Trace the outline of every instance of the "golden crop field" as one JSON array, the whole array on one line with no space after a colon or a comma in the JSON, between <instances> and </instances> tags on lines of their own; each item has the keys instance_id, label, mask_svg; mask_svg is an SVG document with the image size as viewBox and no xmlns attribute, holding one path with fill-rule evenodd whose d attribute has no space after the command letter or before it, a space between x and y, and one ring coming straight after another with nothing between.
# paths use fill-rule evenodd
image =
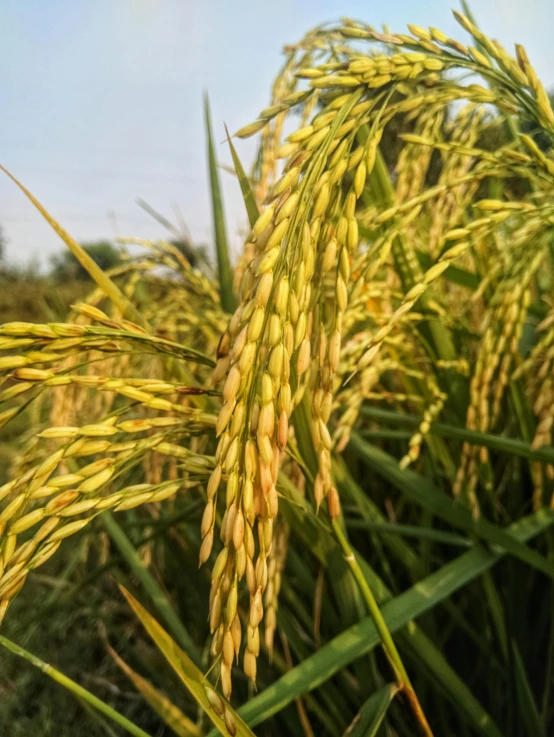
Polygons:
<instances>
[{"instance_id":1,"label":"golden crop field","mask_svg":"<svg viewBox=\"0 0 554 737\"><path fill-rule=\"evenodd\" d=\"M508 52L457 10L461 41L415 24L398 34L349 20L316 28L286 49L284 63L271 87L271 104L227 142L249 223L242 253L232 264L223 215L220 176L207 98L205 112L217 263L197 262L169 241L121 240L136 247L115 268L104 271L11 173L6 173L47 220L94 281L60 321L12 321L0 326L0 425L10 436L9 466L0 493L0 640L9 720L30 700L56 733L99 735L275 735L349 737L424 735L546 736L554 731L554 535L554 113L547 93L522 47ZM20 674L35 666L69 692L66 710L47 711L55 688L34 692ZM58 643L66 627L77 651L53 665L39 658L42 637ZM240 139L256 135L257 155L251 170L240 156Z\"/></svg>"}]
</instances>

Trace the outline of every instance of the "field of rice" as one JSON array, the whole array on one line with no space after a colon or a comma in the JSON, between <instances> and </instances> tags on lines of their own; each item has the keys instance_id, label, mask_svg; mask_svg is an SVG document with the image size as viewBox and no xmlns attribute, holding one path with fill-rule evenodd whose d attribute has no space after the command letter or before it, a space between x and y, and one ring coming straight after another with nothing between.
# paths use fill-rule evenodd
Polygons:
<instances>
[{"instance_id":1,"label":"field of rice","mask_svg":"<svg viewBox=\"0 0 554 737\"><path fill-rule=\"evenodd\" d=\"M169 242L121 238L126 254L120 265L104 272L82 247L15 176L1 167L46 219L92 279L61 322L10 321L0 326L0 431L11 445L0 488L0 733L5 735L170 736L404 737L411 736L548 737L554 730L554 116L549 97L522 47L511 53L482 33L469 16L456 12L461 41L413 24L399 34L349 20L316 28L285 49L285 60L271 88L270 105L219 147L205 99L206 135L217 262L211 263ZM249 224L239 259L230 259L220 183L220 152L231 160ZM241 155L241 139L255 136L258 145L253 167Z\"/></svg>"}]
</instances>

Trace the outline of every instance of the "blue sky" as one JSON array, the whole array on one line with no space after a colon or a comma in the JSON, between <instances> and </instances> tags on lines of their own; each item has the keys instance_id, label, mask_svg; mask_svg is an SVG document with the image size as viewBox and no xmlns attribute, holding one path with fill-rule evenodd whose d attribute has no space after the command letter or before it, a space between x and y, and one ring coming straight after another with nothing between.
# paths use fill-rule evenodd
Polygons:
<instances>
[{"instance_id":1,"label":"blue sky","mask_svg":"<svg viewBox=\"0 0 554 737\"><path fill-rule=\"evenodd\" d=\"M432 25L463 40L464 33L451 16L452 0L398 0L374 3L351 0L102 0L3 0L0 6L0 162L17 176L78 241L114 236L114 212L119 234L162 238L165 232L134 204L140 196L172 219L172 203L177 203L196 241L212 243L202 112L202 90L209 90L216 140L223 141L223 121L233 130L251 121L267 103L269 86L280 64L282 46L301 37L311 26L343 16L362 18L376 27L386 22L393 30L402 31L407 23ZM547 88L554 86L552 39L554 0L481 0L472 4L482 28L511 49L514 42L523 43ZM0 221L9 239L7 256L22 263L33 257L44 261L63 245L4 174L0 178ZM244 215L239 191L231 177L222 172L228 226L234 248L238 250ZM239 153L248 164L253 144L238 142ZM222 144L220 157L225 163L230 157Z\"/></svg>"}]
</instances>

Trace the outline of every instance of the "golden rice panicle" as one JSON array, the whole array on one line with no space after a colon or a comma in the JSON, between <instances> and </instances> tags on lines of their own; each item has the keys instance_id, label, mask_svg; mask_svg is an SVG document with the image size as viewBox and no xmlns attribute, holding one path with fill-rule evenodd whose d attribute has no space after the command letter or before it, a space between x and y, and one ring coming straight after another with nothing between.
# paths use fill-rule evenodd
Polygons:
<instances>
[{"instance_id":1,"label":"golden rice panicle","mask_svg":"<svg viewBox=\"0 0 554 737\"><path fill-rule=\"evenodd\" d=\"M479 177L471 177L454 187L448 186L450 182L463 179L476 162L472 156L463 154L454 149L443 153L443 162L438 185L445 185L436 198L429 206L431 222L429 229L429 251L433 259L438 258L445 233L463 221L463 216L479 185ZM468 102L458 113L448 128L450 135L450 141L455 141L469 148L473 147L481 131L486 108Z\"/></svg>"},{"instance_id":2,"label":"golden rice panicle","mask_svg":"<svg viewBox=\"0 0 554 737\"><path fill-rule=\"evenodd\" d=\"M533 411L537 420L536 430L532 443L532 448L539 448L544 445L551 445L554 438L554 383L553 379L554 371L554 307L536 328L539 333L543 333L541 338L536 343L529 356L513 374L513 378L531 378L531 395L533 402ZM545 494L547 490L547 483L551 484L554 480L554 464L544 464L536 461L531 464L531 470L534 487L533 502L533 510L538 510L547 501L554 509L554 490L549 500L545 499Z\"/></svg>"},{"instance_id":3,"label":"golden rice panicle","mask_svg":"<svg viewBox=\"0 0 554 737\"><path fill-rule=\"evenodd\" d=\"M359 96L348 96L342 108L321 111L314 119L306 135L292 137L301 141L300 150L290 158L280 179L273 185L270 202L253 227L249 240L254 246L254 258L244 272L240 290L241 303L219 345L215 380L225 377L222 408L215 428L219 437L215 468L208 485L208 502L202 523L201 564L208 559L214 542L215 512L220 482L226 482L225 511L220 532L225 549L218 558L212 585L210 624L214 635L213 654L223 653L225 694L230 693L230 637L236 610L237 587L244 575L250 592L249 637L244 663L247 674L254 679L259 625L263 617L263 597L268 581L268 559L272 546L272 529L278 506L276 486L281 454L287 443L290 413L302 398L314 372L311 363L314 324L319 324L317 298L322 288L319 279L312 290L316 261L326 263L335 283L335 304L331 318L331 341L318 337L319 370L321 399L312 415L311 427L320 463L315 488L316 504L329 495L329 511L334 518L340 511L338 496L330 477L330 435L327 427L332 401L332 382L339 363L341 319L346 307L350 268L350 252L357 248L358 238L355 204L365 185L366 167L355 178L355 187L342 206L337 182L332 181L333 166L326 168L327 157L338 148L344 136L352 136L371 106L363 106L347 121ZM329 218L340 217L336 250L331 254L330 242L336 237ZM377 134L367 147L377 146Z\"/></svg>"},{"instance_id":4,"label":"golden rice panicle","mask_svg":"<svg viewBox=\"0 0 554 737\"><path fill-rule=\"evenodd\" d=\"M551 374L542 381L533 409L538 421L534 437L531 445L533 449L551 445L554 437L554 381ZM545 504L545 481L548 480L551 485L554 480L554 464L542 464L536 461L531 464L531 470L534 484L533 507L536 512ZM550 506L554 509L554 491L549 501Z\"/></svg>"},{"instance_id":5,"label":"golden rice panicle","mask_svg":"<svg viewBox=\"0 0 554 737\"><path fill-rule=\"evenodd\" d=\"M157 503L174 495L185 484L182 480L124 486L117 491L108 491L114 474L122 469L130 456L138 458L154 451L170 455L183 449L163 441L167 430L144 439L118 443L104 438L124 430L129 423L123 422L116 426L113 417L104 422L81 427L53 427L40 433L43 438L66 441L39 464L0 488L0 500L8 500L0 515L0 603L3 614L24 582L29 572L46 562L57 549L63 540L79 532L91 522L96 515L108 509L125 510L147 503ZM183 455L183 468L193 474L208 475L212 463L205 457L186 451ZM112 455L78 466L70 473L59 473L65 460L75 461L108 452ZM154 427L157 421L168 418L152 418L150 427ZM161 426L173 427L162 422Z\"/></svg>"},{"instance_id":6,"label":"golden rice panicle","mask_svg":"<svg viewBox=\"0 0 554 737\"><path fill-rule=\"evenodd\" d=\"M200 555L201 563L207 560L213 543L216 499L221 479L226 479L225 511L220 534L225 545L213 568L210 623L214 636L213 655L223 652L224 692L230 693L231 639L234 633L235 655L240 645L240 624L236 618L237 583L245 576L250 593L250 608L244 667L248 677L255 679L255 660L259 652L259 625L263 617L263 596L267 583L267 560L272 544L272 528L278 505L276 483L280 462L280 455L287 442L289 417L292 409L292 394L289 380L292 353L294 349L292 328L288 315L291 289L287 269L279 265L282 242L288 232L290 217L282 208L290 198L294 201L299 172L290 169L274 187L275 200L262 214L253 229L252 237L256 255L244 273L241 288L242 301L223 340L229 367L223 391L224 402L217 424L217 433L220 437L216 457L217 465L208 485L208 503L202 525L203 542ZM256 526L258 545L255 539Z\"/></svg>"},{"instance_id":7,"label":"golden rice panicle","mask_svg":"<svg viewBox=\"0 0 554 737\"><path fill-rule=\"evenodd\" d=\"M216 467L208 484L208 502L202 522L201 564L209 558L214 539L215 511L219 486L222 481L226 482L225 510L220 533L224 546L213 569L210 608L210 627L215 636L211 651L215 655L222 653L222 686L226 696L230 695L231 641L236 655L240 644L240 627L236 610L239 583L245 575L250 594L250 606L247 649L244 664L248 676L255 679L255 659L258 653L258 627L263 617L263 595L267 582L267 557L271 551L273 518L277 515L278 500L275 486L279 469L281 452L287 443L289 417L293 405L289 380L292 350L292 328L288 318L290 289L288 272L282 258L284 239L289 237L290 216L282 210L289 198L294 198L300 174L300 168L291 167L274 186L274 200L259 217L251 235L255 256L244 273L240 290L241 302L220 344L216 379L225 361L226 378L223 390L223 405L215 428L219 439L216 455Z\"/></svg>"},{"instance_id":8,"label":"golden rice panicle","mask_svg":"<svg viewBox=\"0 0 554 737\"><path fill-rule=\"evenodd\" d=\"M424 186L432 155L432 148L419 146L412 144L407 144L402 150L398 158L396 169L397 174L396 197L397 202L401 203L420 194ZM420 113L417 107L412 114L408 114L408 118L418 113L415 125L415 134L434 141L441 128L445 113L444 104L440 103L423 108Z\"/></svg>"},{"instance_id":9,"label":"golden rice panicle","mask_svg":"<svg viewBox=\"0 0 554 737\"><path fill-rule=\"evenodd\" d=\"M543 259L542 249L544 242L539 238L534 247L529 249L527 229L524 225L518 233L513 234L515 247L521 249L521 258L512 260L507 266L505 275L486 315L487 322L480 344L474 371L470 384L470 400L466 420L467 428L486 433L498 420L502 400L509 380L514 360L519 351L519 341L530 300L530 284ZM462 458L453 489L454 494L458 495L463 490L475 515L480 514L476 493L479 476L479 466L488 462L487 448L464 444L462 450ZM524 239L518 241L518 235Z\"/></svg>"},{"instance_id":10,"label":"golden rice panicle","mask_svg":"<svg viewBox=\"0 0 554 737\"><path fill-rule=\"evenodd\" d=\"M218 692L205 680L203 682L203 687L209 703L209 708L213 710L219 717L223 719L228 733L233 737L237 731L237 726L235 717L230 709L220 696Z\"/></svg>"},{"instance_id":11,"label":"golden rice panicle","mask_svg":"<svg viewBox=\"0 0 554 737\"><path fill-rule=\"evenodd\" d=\"M420 454L423 440L429 433L431 428L431 424L436 420L442 409L447 398L447 395L439 389L434 380L428 377L426 382L432 396L432 401L425 410L423 415L423 419L416 432L409 440L409 448L407 454L401 459L399 464L401 468L406 468L417 460Z\"/></svg>"},{"instance_id":12,"label":"golden rice panicle","mask_svg":"<svg viewBox=\"0 0 554 737\"><path fill-rule=\"evenodd\" d=\"M264 597L265 608L264 627L264 633L265 645L270 657L272 656L277 620L278 599L281 586L281 579L286 560L286 556L288 537L288 526L284 521L280 520L276 524L276 528L274 533L275 539L269 558L268 565L268 582Z\"/></svg>"},{"instance_id":13,"label":"golden rice panicle","mask_svg":"<svg viewBox=\"0 0 554 737\"><path fill-rule=\"evenodd\" d=\"M109 377L97 372L97 355L116 352L119 348L113 337L137 336L155 346L155 339L128 321L110 318L93 304L84 304L76 307L78 323L51 323L47 325L12 323L0 327L0 336L16 336L23 355L11 377L14 382L8 399L22 393L13 389L53 391L55 395L50 414L53 425L39 432L18 461L13 480L0 489L0 500L5 501L0 516L0 596L2 615L32 569L45 563L64 540L86 527L96 515L107 509L124 510L146 503L156 503L174 495L184 482L177 482L175 470L165 482L158 478L151 483L123 487L114 492L109 489L114 475L123 469L130 457L158 466L162 457L167 456L175 463L174 453L180 454L183 470L206 476L213 465L208 458L166 442L166 435L192 428L205 431L216 419L189 406L186 392L203 392L195 387L180 387L171 382L128 376L128 356L117 362L110 359L101 363L115 369L115 376ZM77 413L85 415L88 421L84 425L59 424L60 420L74 419ZM80 400L69 411L63 395L69 389L79 390L68 399ZM118 412L108 417L103 416L102 411L116 403ZM171 401L159 395L178 395L183 390L183 401ZM124 415L132 409L145 414L128 420ZM92 319L106 324L101 330L89 323ZM174 416L154 416L154 411L171 412ZM132 433L131 438L113 437L119 433ZM137 433L151 433L147 436L137 440ZM80 364L84 365L85 373L79 373ZM124 404L130 398L135 405Z\"/></svg>"},{"instance_id":14,"label":"golden rice panicle","mask_svg":"<svg viewBox=\"0 0 554 737\"><path fill-rule=\"evenodd\" d=\"M316 194L311 231L312 238L316 244L317 259L316 272L317 276L313 294L314 308L310 315L313 339L313 360L308 377L311 433L318 459L318 471L314 485L314 494L317 508L326 497L330 514L334 519L340 512L339 498L331 477L331 437L328 427L333 402L334 382L339 367L344 316L348 303L348 292L351 281L351 262L359 243L356 204L363 192L375 160L375 153L382 133L381 129L373 127L364 145L350 155L351 144L357 131L368 120L372 105L361 102L354 106L347 120L336 132L344 131L344 139L337 136L330 148L327 167L315 189ZM337 184L346 171L354 172L353 185L343 198ZM321 118L316 116L314 129ZM325 121L326 112L320 114Z\"/></svg>"}]
</instances>

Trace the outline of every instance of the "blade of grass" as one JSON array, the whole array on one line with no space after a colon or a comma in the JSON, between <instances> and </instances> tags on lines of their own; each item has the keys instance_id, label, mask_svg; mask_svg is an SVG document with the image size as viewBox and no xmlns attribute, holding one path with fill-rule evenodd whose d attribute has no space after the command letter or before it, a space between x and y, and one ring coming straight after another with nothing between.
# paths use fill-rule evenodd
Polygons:
<instances>
[{"instance_id":1,"label":"blade of grass","mask_svg":"<svg viewBox=\"0 0 554 737\"><path fill-rule=\"evenodd\" d=\"M390 683L367 699L354 720L345 733L344 737L376 737L379 729L386 715L388 709L398 691L397 685Z\"/></svg>"},{"instance_id":2,"label":"blade of grass","mask_svg":"<svg viewBox=\"0 0 554 737\"><path fill-rule=\"evenodd\" d=\"M399 646L407 651L419 676L424 676L432 681L433 688L438 688L450 702L455 709L481 734L487 737L503 737L490 716L463 681L452 668L434 643L413 620L406 628L394 635ZM360 565L367 580L371 581L374 591L380 592L379 601L382 607L383 602L393 599L392 594L382 583L371 567L356 550ZM449 600L445 599L444 603L448 606Z\"/></svg>"},{"instance_id":3,"label":"blade of grass","mask_svg":"<svg viewBox=\"0 0 554 737\"><path fill-rule=\"evenodd\" d=\"M110 655L136 688L168 727L179 737L201 737L203 733L201 729L161 692L145 679L133 670L115 651L106 640L106 646Z\"/></svg>"},{"instance_id":4,"label":"blade of grass","mask_svg":"<svg viewBox=\"0 0 554 737\"><path fill-rule=\"evenodd\" d=\"M366 529L370 531L391 534L402 535L446 544L465 548L472 547L473 542L462 536L454 533L445 532L426 527L421 527L410 525L406 525L395 523L375 523L364 520L346 518L345 522L346 526L352 529Z\"/></svg>"},{"instance_id":5,"label":"blade of grass","mask_svg":"<svg viewBox=\"0 0 554 737\"><path fill-rule=\"evenodd\" d=\"M333 477L336 481L341 500L352 500L361 516L373 523L383 523L387 521L377 506L355 481L346 464L342 458L332 458L332 465ZM383 535L383 541L388 550L410 573L414 579L423 575L423 570L420 560L412 548L402 539L396 535L388 535Z\"/></svg>"},{"instance_id":6,"label":"blade of grass","mask_svg":"<svg viewBox=\"0 0 554 737\"><path fill-rule=\"evenodd\" d=\"M207 139L208 157L215 241L216 247L222 308L228 313L232 313L235 308L235 300L232 286L233 282L229 256L221 190L216 156L213 142L208 95L204 94L205 123Z\"/></svg>"},{"instance_id":7,"label":"blade of grass","mask_svg":"<svg viewBox=\"0 0 554 737\"><path fill-rule=\"evenodd\" d=\"M137 198L136 203L155 220L172 233L174 237L180 240L183 238L183 233L178 230L172 223L145 201L141 198Z\"/></svg>"},{"instance_id":8,"label":"blade of grass","mask_svg":"<svg viewBox=\"0 0 554 737\"><path fill-rule=\"evenodd\" d=\"M242 707L238 712L250 725L255 726L279 711L300 695L316 688L337 672L376 647L381 640L371 617L365 619L341 633L315 653ZM381 610L389 631L393 634L419 616L429 610L490 568L507 554L502 550L490 551L480 544L473 549L460 556L402 594L384 604ZM545 531L554 523L554 512L543 510L511 525L509 529L514 538L523 542Z\"/></svg>"},{"instance_id":9,"label":"blade of grass","mask_svg":"<svg viewBox=\"0 0 554 737\"><path fill-rule=\"evenodd\" d=\"M525 394L524 389L520 380L510 381L510 394L519 423L522 435L527 443L531 443L535 433L535 424L532 409ZM541 448L539 451L543 450L550 451L551 460L554 456L554 448Z\"/></svg>"},{"instance_id":10,"label":"blade of grass","mask_svg":"<svg viewBox=\"0 0 554 737\"><path fill-rule=\"evenodd\" d=\"M144 328L146 324L142 316L112 280L85 251L46 210L23 184L4 167L0 165L0 170L4 171L8 176L28 198L60 237L66 244L75 257L100 288L124 314Z\"/></svg>"},{"instance_id":11,"label":"blade of grass","mask_svg":"<svg viewBox=\"0 0 554 737\"><path fill-rule=\"evenodd\" d=\"M330 539L326 544L326 553L323 561L329 569L329 581L339 607L341 617L347 624L357 622L363 610L363 604L358 586L348 571L348 567L343 559L334 555L334 543ZM303 400L296 408L292 416L294 425L298 449L307 477L312 480L316 475L318 463L317 456L313 445L309 422L310 407L306 395Z\"/></svg>"},{"instance_id":12,"label":"blade of grass","mask_svg":"<svg viewBox=\"0 0 554 737\"><path fill-rule=\"evenodd\" d=\"M201 663L193 640L185 627L159 584L145 565L131 542L114 518L110 512L105 512L99 517L111 538L134 574L146 591L175 638L197 665Z\"/></svg>"},{"instance_id":13,"label":"blade of grass","mask_svg":"<svg viewBox=\"0 0 554 737\"><path fill-rule=\"evenodd\" d=\"M81 699L78 699L82 707L92 719L100 725L104 731L107 737L119 737L118 733L116 733L109 723L99 712L94 709Z\"/></svg>"},{"instance_id":14,"label":"blade of grass","mask_svg":"<svg viewBox=\"0 0 554 737\"><path fill-rule=\"evenodd\" d=\"M544 733L541 722L538 709L533 694L525 669L525 667L516 641L512 639L511 644L512 648L516 690L518 700L520 709L519 712L527 734L539 737L543 737Z\"/></svg>"},{"instance_id":15,"label":"blade of grass","mask_svg":"<svg viewBox=\"0 0 554 737\"><path fill-rule=\"evenodd\" d=\"M226 134L232 157L235 170L240 186L250 225L252 228L259 217L259 211L251 186L250 182L245 172L231 139L226 125L225 128Z\"/></svg>"},{"instance_id":16,"label":"blade of grass","mask_svg":"<svg viewBox=\"0 0 554 737\"><path fill-rule=\"evenodd\" d=\"M493 630L500 644L500 648L506 663L508 659L508 636L506 626L506 620L501 599L491 574L488 571L483 577L483 585L485 594L487 601L487 607L493 622Z\"/></svg>"},{"instance_id":17,"label":"blade of grass","mask_svg":"<svg viewBox=\"0 0 554 737\"><path fill-rule=\"evenodd\" d=\"M345 717L352 705L347 698L351 696L349 689L351 683L342 678L338 673L337 683L327 682L322 688L320 693L315 696L325 707L327 714L327 723L328 729L336 731L338 726L340 734L346 729L348 721ZM297 662L302 662L305 658L310 656L313 650L304 640L303 636L292 616L285 609L278 611L278 624L279 630L286 638L291 651L295 657Z\"/></svg>"},{"instance_id":18,"label":"blade of grass","mask_svg":"<svg viewBox=\"0 0 554 737\"><path fill-rule=\"evenodd\" d=\"M543 446L534 450L528 442L511 438L502 437L498 435L470 430L439 422L433 422L430 427L430 433L440 436L469 443L469 444L483 446L493 450L548 463L554 463L554 447ZM361 412L368 418L401 425L405 427L416 428L421 424L422 418L364 405Z\"/></svg>"},{"instance_id":19,"label":"blade of grass","mask_svg":"<svg viewBox=\"0 0 554 737\"><path fill-rule=\"evenodd\" d=\"M225 737L234 737L228 730L223 719L219 716L211 705L207 694L206 685L214 691L203 674L186 654L159 624L139 603L130 593L121 587L122 592L133 610L154 642L202 709L203 709L214 725ZM218 694L219 698L224 709L229 711L234 720L238 737L255 737L250 729L224 699Z\"/></svg>"},{"instance_id":20,"label":"blade of grass","mask_svg":"<svg viewBox=\"0 0 554 737\"><path fill-rule=\"evenodd\" d=\"M432 733L402 660L373 593L343 532L338 521L334 520L332 524L335 535L342 549L348 564L363 596L386 654L389 659L397 677L399 689L405 693L419 725L421 732L428 737L432 737Z\"/></svg>"},{"instance_id":21,"label":"blade of grass","mask_svg":"<svg viewBox=\"0 0 554 737\"><path fill-rule=\"evenodd\" d=\"M53 667L11 641L0 635L0 644L16 655L26 660L72 693L75 697L96 709L134 737L151 737L147 733L100 699Z\"/></svg>"},{"instance_id":22,"label":"blade of grass","mask_svg":"<svg viewBox=\"0 0 554 737\"><path fill-rule=\"evenodd\" d=\"M546 656L544 682L544 688L541 703L541 723L545 731L548 723L550 708L550 700L553 684L554 686L554 618L550 617L548 644L546 648ZM548 537L549 551L549 559L554 563L554 536L551 532ZM550 612L554 612L554 586L550 586L549 598Z\"/></svg>"},{"instance_id":23,"label":"blade of grass","mask_svg":"<svg viewBox=\"0 0 554 737\"><path fill-rule=\"evenodd\" d=\"M469 511L449 499L435 488L429 480L407 469L401 469L393 457L381 450L364 442L359 436L353 433L349 446L356 455L413 501L455 527L476 535L484 541L501 547L515 557L543 572L550 578L554 578L554 571L549 561L539 554L533 551L500 528L482 518L474 519Z\"/></svg>"},{"instance_id":24,"label":"blade of grass","mask_svg":"<svg viewBox=\"0 0 554 737\"><path fill-rule=\"evenodd\" d=\"M427 676L431 681L434 687L444 695L458 712L463 715L478 733L487 737L504 737L490 715L476 698L465 682L448 663L437 646L413 621L408 627L398 633L397 640L401 647L406 647L411 653L419 676Z\"/></svg>"}]
</instances>

